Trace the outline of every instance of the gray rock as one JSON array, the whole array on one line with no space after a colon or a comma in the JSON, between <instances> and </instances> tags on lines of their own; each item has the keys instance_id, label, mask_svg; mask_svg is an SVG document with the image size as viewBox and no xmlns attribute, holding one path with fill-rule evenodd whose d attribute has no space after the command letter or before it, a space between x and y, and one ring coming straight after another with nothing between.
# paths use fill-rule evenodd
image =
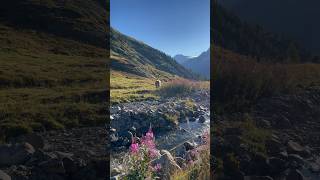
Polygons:
<instances>
[{"instance_id":1,"label":"gray rock","mask_svg":"<svg viewBox=\"0 0 320 180\"><path fill-rule=\"evenodd\" d=\"M286 180L305 180L305 178L302 173L298 170L290 170L289 174L286 176Z\"/></svg>"},{"instance_id":2,"label":"gray rock","mask_svg":"<svg viewBox=\"0 0 320 180\"><path fill-rule=\"evenodd\" d=\"M111 176L116 176L120 174L121 174L121 170L117 167L116 167L112 169L111 172Z\"/></svg>"},{"instance_id":3,"label":"gray rock","mask_svg":"<svg viewBox=\"0 0 320 180\"><path fill-rule=\"evenodd\" d=\"M8 166L22 164L24 163L31 158L32 155L35 151L33 147L28 143L21 143L23 144L7 145L0 145L0 166Z\"/></svg>"},{"instance_id":4,"label":"gray rock","mask_svg":"<svg viewBox=\"0 0 320 180\"><path fill-rule=\"evenodd\" d=\"M296 142L290 140L287 145L288 152L290 153L297 154L303 151L304 149L301 145Z\"/></svg>"},{"instance_id":5,"label":"gray rock","mask_svg":"<svg viewBox=\"0 0 320 180\"><path fill-rule=\"evenodd\" d=\"M27 134L24 139L24 141L30 144L36 149L43 149L45 145L45 142L43 137L39 135L38 135L35 133L30 133L32 134Z\"/></svg>"},{"instance_id":6,"label":"gray rock","mask_svg":"<svg viewBox=\"0 0 320 180\"><path fill-rule=\"evenodd\" d=\"M165 150L161 150L162 157L156 161L161 164L162 167L161 170L163 177L163 179L167 179L170 178L171 175L179 170L181 170L180 166L176 163L174 158L169 151Z\"/></svg>"},{"instance_id":7,"label":"gray rock","mask_svg":"<svg viewBox=\"0 0 320 180\"><path fill-rule=\"evenodd\" d=\"M300 156L296 154L289 154L288 157L289 162L295 162L301 165L305 164L304 163L304 159Z\"/></svg>"},{"instance_id":8,"label":"gray rock","mask_svg":"<svg viewBox=\"0 0 320 180\"><path fill-rule=\"evenodd\" d=\"M311 163L309 163L309 170L314 173L319 173L320 171L320 165L313 162Z\"/></svg>"},{"instance_id":9,"label":"gray rock","mask_svg":"<svg viewBox=\"0 0 320 180\"><path fill-rule=\"evenodd\" d=\"M199 123L203 123L207 120L206 119L204 116L200 116L199 119L198 123L199 121Z\"/></svg>"},{"instance_id":10,"label":"gray rock","mask_svg":"<svg viewBox=\"0 0 320 180\"><path fill-rule=\"evenodd\" d=\"M0 171L0 180L11 180L11 177L7 174L1 170Z\"/></svg>"},{"instance_id":11,"label":"gray rock","mask_svg":"<svg viewBox=\"0 0 320 180\"><path fill-rule=\"evenodd\" d=\"M39 167L44 171L48 173L53 173L53 174L55 173L62 174L66 172L62 161L58 159L50 159L52 160L45 161L39 164Z\"/></svg>"},{"instance_id":12,"label":"gray rock","mask_svg":"<svg viewBox=\"0 0 320 180\"><path fill-rule=\"evenodd\" d=\"M186 151L193 150L195 147L196 146L192 143L187 141L187 142L184 143L184 148L185 146Z\"/></svg>"}]
</instances>

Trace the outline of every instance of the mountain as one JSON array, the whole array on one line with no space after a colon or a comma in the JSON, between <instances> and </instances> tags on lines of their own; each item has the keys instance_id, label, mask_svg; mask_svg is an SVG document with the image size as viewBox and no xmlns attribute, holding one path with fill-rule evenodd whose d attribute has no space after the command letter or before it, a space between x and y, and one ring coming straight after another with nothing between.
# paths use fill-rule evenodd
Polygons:
<instances>
[{"instance_id":1,"label":"mountain","mask_svg":"<svg viewBox=\"0 0 320 180\"><path fill-rule=\"evenodd\" d=\"M186 68L191 70L196 73L206 78L210 79L210 49L208 49L208 50L202 53L197 57L191 58L187 56L181 55L177 55L174 57L176 60L178 62Z\"/></svg>"},{"instance_id":2,"label":"mountain","mask_svg":"<svg viewBox=\"0 0 320 180\"><path fill-rule=\"evenodd\" d=\"M279 33L283 33L298 41L302 45L313 53L319 55L320 55L320 46L318 45L320 40L320 34L318 33L320 30L320 23L318 23L318 17L320 17L320 1L316 0L307 0L309 1L301 0L258 0L260 1L252 0L218 0L218 2L230 11L231 11L244 20L250 23L258 24L262 26L269 31L271 31Z\"/></svg>"},{"instance_id":3,"label":"mountain","mask_svg":"<svg viewBox=\"0 0 320 180\"><path fill-rule=\"evenodd\" d=\"M106 44L106 35L109 29L107 21L108 21L106 8L109 1L99 0L74 0L70 1L62 0L6 0L1 3L0 12L0 21L6 24L6 25L21 29L27 29L55 35L62 37L105 48Z\"/></svg>"},{"instance_id":4,"label":"mountain","mask_svg":"<svg viewBox=\"0 0 320 180\"><path fill-rule=\"evenodd\" d=\"M192 57L181 55L183 54L177 54L179 55L175 55L174 58L178 63L183 65L185 62L192 58Z\"/></svg>"},{"instance_id":5,"label":"mountain","mask_svg":"<svg viewBox=\"0 0 320 180\"><path fill-rule=\"evenodd\" d=\"M310 55L303 47L292 38L265 30L262 26L256 25L253 23L250 24L240 18L230 10L224 7L218 3L214 3L213 8L211 21L213 29L211 31L213 35L213 43L223 48L228 49L240 54L257 58L258 61L267 62L305 62L311 60Z\"/></svg>"},{"instance_id":6,"label":"mountain","mask_svg":"<svg viewBox=\"0 0 320 180\"><path fill-rule=\"evenodd\" d=\"M196 75L179 64L171 57L160 51L149 46L148 45L133 38L125 35L112 28L110 34L111 52L111 69L141 76L153 78L178 76L191 79L197 78L197 75Z\"/></svg>"},{"instance_id":7,"label":"mountain","mask_svg":"<svg viewBox=\"0 0 320 180\"><path fill-rule=\"evenodd\" d=\"M108 97L106 66L110 60L106 50L106 37L108 30L108 12L107 5L108 1L100 0L2 0L0 8L0 111L1 116L0 121L0 142L4 141L10 137L34 131L74 128L81 126L96 126L105 124L108 106L107 101Z\"/></svg>"}]
</instances>

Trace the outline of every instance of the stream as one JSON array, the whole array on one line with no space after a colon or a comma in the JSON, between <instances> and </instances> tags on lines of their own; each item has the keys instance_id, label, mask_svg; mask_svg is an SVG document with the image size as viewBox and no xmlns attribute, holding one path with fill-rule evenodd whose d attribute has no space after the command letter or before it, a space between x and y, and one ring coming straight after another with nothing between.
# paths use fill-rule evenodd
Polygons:
<instances>
[{"instance_id":1,"label":"stream","mask_svg":"<svg viewBox=\"0 0 320 180\"><path fill-rule=\"evenodd\" d=\"M161 132L163 133L156 133L157 130L155 128L155 140L157 149L162 150L162 149L169 150L169 151L174 149L172 148L176 148L182 146L184 142L188 141L195 144L196 145L201 142L199 141L202 140L198 137L200 136L210 129L210 112L209 108L207 108L206 104L204 104L200 103L205 107L205 114L202 116L206 118L204 122L199 122L199 118L196 118L195 121L189 121L187 116L186 121L187 122L180 122L177 129L176 130ZM128 153L128 149L124 150L125 151L119 152L119 151L111 153L110 169L111 168L112 169L121 165L123 161L123 157L125 157Z\"/></svg>"}]
</instances>

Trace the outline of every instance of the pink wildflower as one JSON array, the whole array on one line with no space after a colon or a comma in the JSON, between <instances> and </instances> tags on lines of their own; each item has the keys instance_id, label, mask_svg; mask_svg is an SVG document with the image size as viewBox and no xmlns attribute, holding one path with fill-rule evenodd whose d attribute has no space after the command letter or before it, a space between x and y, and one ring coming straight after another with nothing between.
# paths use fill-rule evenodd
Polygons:
<instances>
[{"instance_id":1,"label":"pink wildflower","mask_svg":"<svg viewBox=\"0 0 320 180\"><path fill-rule=\"evenodd\" d=\"M136 139L132 138L132 144L130 145L130 149L131 153L133 153L134 154L139 152L139 144L135 142L135 140Z\"/></svg>"},{"instance_id":2,"label":"pink wildflower","mask_svg":"<svg viewBox=\"0 0 320 180\"><path fill-rule=\"evenodd\" d=\"M193 160L189 160L188 163L188 165L193 165L194 163L194 161Z\"/></svg>"},{"instance_id":3,"label":"pink wildflower","mask_svg":"<svg viewBox=\"0 0 320 180\"><path fill-rule=\"evenodd\" d=\"M159 172L160 171L162 167L161 168L161 164L157 163L159 164L156 164L153 168L151 165L151 170L154 172Z\"/></svg>"},{"instance_id":4,"label":"pink wildflower","mask_svg":"<svg viewBox=\"0 0 320 180\"><path fill-rule=\"evenodd\" d=\"M139 147L138 143L132 143L130 147L131 154L132 152L134 154L139 152Z\"/></svg>"},{"instance_id":5,"label":"pink wildflower","mask_svg":"<svg viewBox=\"0 0 320 180\"><path fill-rule=\"evenodd\" d=\"M154 149L149 149L149 152L148 153L150 158L155 158L159 155L158 150L153 148Z\"/></svg>"},{"instance_id":6,"label":"pink wildflower","mask_svg":"<svg viewBox=\"0 0 320 180\"><path fill-rule=\"evenodd\" d=\"M150 139L153 139L154 137L154 136L151 126L150 127L147 133L146 132L146 137Z\"/></svg>"},{"instance_id":7,"label":"pink wildflower","mask_svg":"<svg viewBox=\"0 0 320 180\"><path fill-rule=\"evenodd\" d=\"M141 143L143 145L144 145L150 149L151 149L155 148L155 144L153 140L154 139L151 139L146 136L144 136L143 138L142 136Z\"/></svg>"}]
</instances>

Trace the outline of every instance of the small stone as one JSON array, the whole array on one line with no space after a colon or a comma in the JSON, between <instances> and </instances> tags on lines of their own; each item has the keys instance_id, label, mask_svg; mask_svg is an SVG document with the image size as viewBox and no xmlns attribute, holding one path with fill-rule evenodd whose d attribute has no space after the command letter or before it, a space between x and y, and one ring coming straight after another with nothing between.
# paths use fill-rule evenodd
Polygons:
<instances>
[{"instance_id":1,"label":"small stone","mask_svg":"<svg viewBox=\"0 0 320 180\"><path fill-rule=\"evenodd\" d=\"M1 170L0 171L0 180L11 180L11 177L7 174Z\"/></svg>"},{"instance_id":2,"label":"small stone","mask_svg":"<svg viewBox=\"0 0 320 180\"><path fill-rule=\"evenodd\" d=\"M199 119L199 123L204 123L206 120L204 116L200 116Z\"/></svg>"},{"instance_id":3,"label":"small stone","mask_svg":"<svg viewBox=\"0 0 320 180\"><path fill-rule=\"evenodd\" d=\"M194 144L189 142L185 142L184 145L184 146L186 150L187 151L192 150L196 147L195 146Z\"/></svg>"}]
</instances>

